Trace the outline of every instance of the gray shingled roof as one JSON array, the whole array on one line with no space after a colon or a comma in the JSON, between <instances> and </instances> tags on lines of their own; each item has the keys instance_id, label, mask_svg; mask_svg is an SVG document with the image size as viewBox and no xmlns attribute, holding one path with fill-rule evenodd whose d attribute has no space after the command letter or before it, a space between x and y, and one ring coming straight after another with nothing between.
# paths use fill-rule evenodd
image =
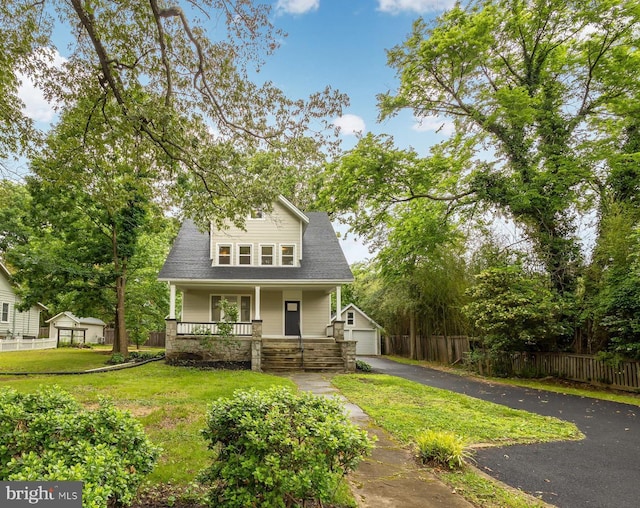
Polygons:
<instances>
[{"instance_id":1,"label":"gray shingled roof","mask_svg":"<svg viewBox=\"0 0 640 508\"><path fill-rule=\"evenodd\" d=\"M211 266L209 234L200 232L192 221L188 220L184 222L164 265L159 274L159 280L178 280L182 279L203 280L258 280L263 281L274 280L311 281L352 281L353 277L327 214L323 212L304 212L310 220L303 237L303 258L300 267L225 266Z\"/></svg>"}]
</instances>

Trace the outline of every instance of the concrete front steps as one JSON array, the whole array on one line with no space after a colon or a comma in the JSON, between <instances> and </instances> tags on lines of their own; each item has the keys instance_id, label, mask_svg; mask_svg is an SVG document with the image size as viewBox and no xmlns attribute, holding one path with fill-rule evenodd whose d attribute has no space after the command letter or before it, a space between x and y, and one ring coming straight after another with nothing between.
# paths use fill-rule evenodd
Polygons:
<instances>
[{"instance_id":1,"label":"concrete front steps","mask_svg":"<svg viewBox=\"0 0 640 508\"><path fill-rule=\"evenodd\" d=\"M320 372L326 371L345 372L345 367L340 346L336 344L333 338L308 338L302 340L302 351L299 339L262 339L262 370L269 372L299 371Z\"/></svg>"}]
</instances>

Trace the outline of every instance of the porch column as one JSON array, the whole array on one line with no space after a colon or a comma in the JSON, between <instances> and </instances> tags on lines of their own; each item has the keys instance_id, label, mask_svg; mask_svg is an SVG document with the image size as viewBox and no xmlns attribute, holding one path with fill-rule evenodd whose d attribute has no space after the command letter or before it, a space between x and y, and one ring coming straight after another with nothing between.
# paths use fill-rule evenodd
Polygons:
<instances>
[{"instance_id":1,"label":"porch column","mask_svg":"<svg viewBox=\"0 0 640 508\"><path fill-rule=\"evenodd\" d=\"M170 293L170 304L169 319L175 320L176 316L175 310L176 300L176 287L175 285L170 283L169 285Z\"/></svg>"},{"instance_id":2,"label":"porch column","mask_svg":"<svg viewBox=\"0 0 640 508\"><path fill-rule=\"evenodd\" d=\"M261 321L260 309L261 305L260 300L260 294L261 289L260 286L255 286L255 296L254 300L255 306L254 311L254 315L253 319L257 321Z\"/></svg>"},{"instance_id":3,"label":"porch column","mask_svg":"<svg viewBox=\"0 0 640 508\"><path fill-rule=\"evenodd\" d=\"M336 286L336 321L342 321L342 312L341 291L341 286L339 285L340 286Z\"/></svg>"}]
</instances>

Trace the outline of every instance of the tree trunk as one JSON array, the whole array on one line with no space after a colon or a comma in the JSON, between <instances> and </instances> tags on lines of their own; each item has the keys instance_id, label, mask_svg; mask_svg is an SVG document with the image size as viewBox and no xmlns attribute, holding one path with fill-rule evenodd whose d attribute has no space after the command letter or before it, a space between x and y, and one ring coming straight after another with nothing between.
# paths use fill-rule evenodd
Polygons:
<instances>
[{"instance_id":1,"label":"tree trunk","mask_svg":"<svg viewBox=\"0 0 640 508\"><path fill-rule=\"evenodd\" d=\"M410 358L417 361L417 341L416 332L415 313L411 311L409 315L410 320L409 323L410 327L409 332L410 354Z\"/></svg>"},{"instance_id":2,"label":"tree trunk","mask_svg":"<svg viewBox=\"0 0 640 508\"><path fill-rule=\"evenodd\" d=\"M116 303L115 322L114 337L112 353L118 353L127 358L129 353L128 348L128 340L125 321L125 301L126 279L126 261L120 259L118 245L118 237L116 227L112 228L112 249L114 269L116 276Z\"/></svg>"},{"instance_id":3,"label":"tree trunk","mask_svg":"<svg viewBox=\"0 0 640 508\"><path fill-rule=\"evenodd\" d=\"M125 300L126 278L125 274L121 274L117 276L116 283L116 294L117 300L115 318L115 323L113 347L112 352L122 354L125 358L129 355L128 346L128 340L125 322Z\"/></svg>"}]
</instances>

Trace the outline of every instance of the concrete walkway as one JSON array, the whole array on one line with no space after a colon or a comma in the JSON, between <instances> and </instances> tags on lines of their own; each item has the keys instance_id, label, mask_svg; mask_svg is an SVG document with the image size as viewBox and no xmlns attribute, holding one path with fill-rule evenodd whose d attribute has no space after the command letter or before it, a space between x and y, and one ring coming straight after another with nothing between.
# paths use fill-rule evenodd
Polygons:
<instances>
[{"instance_id":1,"label":"concrete walkway","mask_svg":"<svg viewBox=\"0 0 640 508\"><path fill-rule=\"evenodd\" d=\"M318 395L339 398L345 402L351 421L367 430L370 436L376 436L377 440L371 455L359 465L358 469L348 477L359 508L472 508L472 505L441 482L427 470L418 466L412 455L383 430L375 426L361 408L346 401L330 383L331 374L323 373L288 373L283 375L295 382L301 390L308 391Z\"/></svg>"}]
</instances>

